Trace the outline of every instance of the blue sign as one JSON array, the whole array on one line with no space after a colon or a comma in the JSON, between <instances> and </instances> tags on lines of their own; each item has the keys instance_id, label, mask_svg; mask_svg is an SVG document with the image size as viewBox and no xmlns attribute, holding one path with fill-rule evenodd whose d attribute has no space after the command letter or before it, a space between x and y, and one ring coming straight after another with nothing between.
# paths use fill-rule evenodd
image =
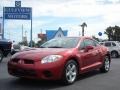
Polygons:
<instances>
[{"instance_id":1,"label":"blue sign","mask_svg":"<svg viewBox=\"0 0 120 90\"><path fill-rule=\"evenodd\" d=\"M99 32L98 35L101 36L102 36L102 32Z\"/></svg>"},{"instance_id":2,"label":"blue sign","mask_svg":"<svg viewBox=\"0 0 120 90\"><path fill-rule=\"evenodd\" d=\"M7 19L21 19L30 20L32 16L31 17L31 12L32 12L31 8L25 7L5 7L4 14L4 18Z\"/></svg>"},{"instance_id":3,"label":"blue sign","mask_svg":"<svg viewBox=\"0 0 120 90\"><path fill-rule=\"evenodd\" d=\"M5 14L5 19L22 19L27 20L25 19L29 20L31 18L30 14Z\"/></svg>"},{"instance_id":4,"label":"blue sign","mask_svg":"<svg viewBox=\"0 0 120 90\"><path fill-rule=\"evenodd\" d=\"M15 7L3 7L3 34L2 38L4 38L4 19L12 19L17 20L18 19L27 20L31 20L31 34L30 32L31 38L30 36L31 48L32 46L32 8L28 7L21 7L21 1L15 1Z\"/></svg>"}]
</instances>

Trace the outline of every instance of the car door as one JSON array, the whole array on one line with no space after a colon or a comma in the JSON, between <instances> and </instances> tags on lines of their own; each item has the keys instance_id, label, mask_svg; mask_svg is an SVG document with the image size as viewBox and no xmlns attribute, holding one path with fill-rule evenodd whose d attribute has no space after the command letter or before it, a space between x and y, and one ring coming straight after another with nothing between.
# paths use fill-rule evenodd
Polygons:
<instances>
[{"instance_id":1,"label":"car door","mask_svg":"<svg viewBox=\"0 0 120 90\"><path fill-rule=\"evenodd\" d=\"M100 42L98 42L94 40L93 39L94 47L94 52L96 53L94 59L93 58L93 63L97 65L98 63L98 65L101 64L103 63L101 63L102 61L102 54L101 45L98 43Z\"/></svg>"},{"instance_id":2,"label":"car door","mask_svg":"<svg viewBox=\"0 0 120 90\"><path fill-rule=\"evenodd\" d=\"M116 51L120 48L118 47L117 47L116 43L112 42L111 41L111 46L112 50L116 50Z\"/></svg>"},{"instance_id":3,"label":"car door","mask_svg":"<svg viewBox=\"0 0 120 90\"><path fill-rule=\"evenodd\" d=\"M86 39L82 41L80 45L80 52L79 50L80 54L79 52L80 56L80 59L82 64L81 67L82 67L81 70L86 70L90 68L94 67L95 62L99 59L97 59L98 53L98 51L97 51L94 43L93 40L89 39ZM86 52L85 49L87 46L93 46L94 48Z\"/></svg>"},{"instance_id":4,"label":"car door","mask_svg":"<svg viewBox=\"0 0 120 90\"><path fill-rule=\"evenodd\" d=\"M105 42L105 46L108 47L109 51L111 52L113 49L111 43L112 42Z\"/></svg>"}]
</instances>

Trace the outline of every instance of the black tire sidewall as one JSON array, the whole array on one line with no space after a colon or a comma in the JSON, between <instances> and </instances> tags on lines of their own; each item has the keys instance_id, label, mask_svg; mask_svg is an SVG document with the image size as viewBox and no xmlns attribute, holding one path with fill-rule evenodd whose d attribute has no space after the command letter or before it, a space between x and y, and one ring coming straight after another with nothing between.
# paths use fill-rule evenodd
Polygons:
<instances>
[{"instance_id":1,"label":"black tire sidewall","mask_svg":"<svg viewBox=\"0 0 120 90\"><path fill-rule=\"evenodd\" d=\"M118 58L119 56L117 51L112 51L111 53L111 57L114 58ZM113 57L112 53L113 55L113 53L117 55L114 57Z\"/></svg>"},{"instance_id":2,"label":"black tire sidewall","mask_svg":"<svg viewBox=\"0 0 120 90\"><path fill-rule=\"evenodd\" d=\"M108 56L106 56L104 60L103 65L100 69L101 72L105 73L109 71L110 69L110 61ZM105 68L105 64L106 60L109 60L109 70L106 70Z\"/></svg>"},{"instance_id":3,"label":"black tire sidewall","mask_svg":"<svg viewBox=\"0 0 120 90\"><path fill-rule=\"evenodd\" d=\"M2 62L3 58L3 54L1 50L0 49L1 59L0 57L0 62Z\"/></svg>"}]
</instances>

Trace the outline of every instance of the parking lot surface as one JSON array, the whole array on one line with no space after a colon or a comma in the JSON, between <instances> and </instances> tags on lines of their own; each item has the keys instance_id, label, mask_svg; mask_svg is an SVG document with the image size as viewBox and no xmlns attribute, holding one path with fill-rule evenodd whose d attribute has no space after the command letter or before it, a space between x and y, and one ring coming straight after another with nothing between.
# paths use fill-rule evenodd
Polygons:
<instances>
[{"instance_id":1,"label":"parking lot surface","mask_svg":"<svg viewBox=\"0 0 120 90\"><path fill-rule=\"evenodd\" d=\"M63 85L57 81L49 81L33 80L26 80L20 79L16 77L10 76L7 71L7 63L10 57L7 57L6 59L5 57L2 63L0 63L0 90L49 90L47 89L56 90L120 90L120 58L114 59L112 59L111 68L109 72L107 73L101 73L97 70L90 72L84 74L80 76L76 82L74 84L66 86Z\"/></svg>"}]
</instances>

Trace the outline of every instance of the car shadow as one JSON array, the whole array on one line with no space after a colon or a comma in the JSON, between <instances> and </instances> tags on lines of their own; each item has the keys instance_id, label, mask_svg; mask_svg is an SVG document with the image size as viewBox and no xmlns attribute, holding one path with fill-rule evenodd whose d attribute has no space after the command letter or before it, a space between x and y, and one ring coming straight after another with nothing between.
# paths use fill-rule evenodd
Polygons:
<instances>
[{"instance_id":1,"label":"car shadow","mask_svg":"<svg viewBox=\"0 0 120 90\"><path fill-rule=\"evenodd\" d=\"M82 74L79 75L77 81L83 80L91 77L94 76L102 74L105 74L103 73L102 73L98 70L95 70Z\"/></svg>"},{"instance_id":2,"label":"car shadow","mask_svg":"<svg viewBox=\"0 0 120 90\"><path fill-rule=\"evenodd\" d=\"M37 80L23 79L16 78L12 77L9 81L8 79L9 82L6 83L9 84L5 86L8 88L17 89L24 90L29 89L30 90L32 89L39 90L37 89L41 90L56 89L62 87L63 87L67 86L58 81L44 80ZM99 75L101 73L97 70L92 71L81 75L80 75L75 83L78 83L76 82L80 83L78 81L83 80L89 78L93 76Z\"/></svg>"},{"instance_id":3,"label":"car shadow","mask_svg":"<svg viewBox=\"0 0 120 90\"><path fill-rule=\"evenodd\" d=\"M61 85L60 82L56 81L46 80L37 80L23 79L16 79L13 83L12 81L12 85L17 86L15 87L22 89L20 90L27 89L33 89L37 90L40 89L44 90L49 89L53 89L57 88L62 87L62 83Z\"/></svg>"}]
</instances>

